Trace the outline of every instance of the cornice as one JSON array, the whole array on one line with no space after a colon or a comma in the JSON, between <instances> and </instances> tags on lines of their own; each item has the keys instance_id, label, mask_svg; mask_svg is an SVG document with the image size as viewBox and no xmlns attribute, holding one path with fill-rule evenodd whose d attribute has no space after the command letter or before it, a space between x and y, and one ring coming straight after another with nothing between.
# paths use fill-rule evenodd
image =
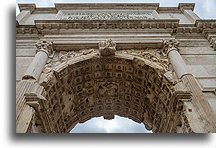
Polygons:
<instances>
[{"instance_id":1,"label":"cornice","mask_svg":"<svg viewBox=\"0 0 216 148\"><path fill-rule=\"evenodd\" d=\"M170 28L174 29L178 27L179 23L179 20L44 20L35 20L36 28L37 28L41 30L46 29L91 29L147 29L145 28L154 29L152 28L161 29L159 28L165 29Z\"/></svg>"},{"instance_id":2,"label":"cornice","mask_svg":"<svg viewBox=\"0 0 216 148\"><path fill-rule=\"evenodd\" d=\"M36 5L34 4L18 4L20 11L25 10L30 10L31 14L34 10L41 11L45 11L49 10L50 11L55 12L59 10L76 10L103 9L113 9L128 10L126 9L133 10L131 9L140 10L138 9L145 10L149 10L168 11L176 11L180 10L181 11L187 9L192 10L193 12L195 4L193 3L179 3L178 7L158 7L161 5L158 3L83 3L56 3L55 2L54 7L36 7Z\"/></svg>"},{"instance_id":3,"label":"cornice","mask_svg":"<svg viewBox=\"0 0 216 148\"><path fill-rule=\"evenodd\" d=\"M154 19L155 20L35 20L35 25L19 25L18 21L17 23L16 21L16 27L17 33L23 33L21 34L30 33L40 33L44 30L49 31L47 32L52 32L52 30L69 29L169 29L173 30L173 33L205 33L203 34L215 33L216 24L216 20L198 20L193 24L179 24L179 20L171 20L163 19L158 20Z\"/></svg>"},{"instance_id":4,"label":"cornice","mask_svg":"<svg viewBox=\"0 0 216 148\"><path fill-rule=\"evenodd\" d=\"M195 5L195 3L179 3L178 7L159 7L157 11L160 13L168 13L166 12L173 13L180 13L184 10L192 10L193 12Z\"/></svg>"},{"instance_id":5,"label":"cornice","mask_svg":"<svg viewBox=\"0 0 216 148\"><path fill-rule=\"evenodd\" d=\"M16 27L17 33L23 33L21 34L30 33L40 33L43 31L47 31L52 33L53 30L58 30L63 29L67 30L68 29L164 29L169 30L167 29L175 30L177 29L179 24L179 20L35 20L35 25L19 25L19 23L16 24Z\"/></svg>"},{"instance_id":6,"label":"cornice","mask_svg":"<svg viewBox=\"0 0 216 148\"><path fill-rule=\"evenodd\" d=\"M34 14L39 13L58 13L58 10L55 8L45 8L47 9L41 8L35 8L34 13Z\"/></svg>"},{"instance_id":7,"label":"cornice","mask_svg":"<svg viewBox=\"0 0 216 148\"><path fill-rule=\"evenodd\" d=\"M121 10L130 9L143 9L147 10L149 9L154 10L158 9L159 5L159 3L84 3L86 4L80 3L63 3L65 4L56 3L55 6L56 9L59 10L69 10L67 9L73 10L82 9L80 10L97 9L123 9Z\"/></svg>"},{"instance_id":8,"label":"cornice","mask_svg":"<svg viewBox=\"0 0 216 148\"><path fill-rule=\"evenodd\" d=\"M139 41L136 42L132 41L116 41L116 50L120 50L141 49L161 49L163 45L163 40L161 39L159 40L146 40L141 42ZM98 41L92 41L78 42L64 41L53 41L54 47L54 51L63 51L61 50L68 51L74 51L84 49L97 49L98 47Z\"/></svg>"},{"instance_id":9,"label":"cornice","mask_svg":"<svg viewBox=\"0 0 216 148\"><path fill-rule=\"evenodd\" d=\"M38 34L39 33L35 25L19 25L17 22L16 25L16 34Z\"/></svg>"},{"instance_id":10,"label":"cornice","mask_svg":"<svg viewBox=\"0 0 216 148\"><path fill-rule=\"evenodd\" d=\"M204 20L196 20L195 25L196 27L206 29L204 28L209 28L213 29L216 28L216 20L214 19L207 20L203 19Z\"/></svg>"},{"instance_id":11,"label":"cornice","mask_svg":"<svg viewBox=\"0 0 216 148\"><path fill-rule=\"evenodd\" d=\"M18 5L20 12L24 10L29 10L31 14L36 8L36 5L34 4L18 4Z\"/></svg>"},{"instance_id":12,"label":"cornice","mask_svg":"<svg viewBox=\"0 0 216 148\"><path fill-rule=\"evenodd\" d=\"M192 10L193 12L195 5L195 3L179 3L178 8L178 9L183 10Z\"/></svg>"}]
</instances>

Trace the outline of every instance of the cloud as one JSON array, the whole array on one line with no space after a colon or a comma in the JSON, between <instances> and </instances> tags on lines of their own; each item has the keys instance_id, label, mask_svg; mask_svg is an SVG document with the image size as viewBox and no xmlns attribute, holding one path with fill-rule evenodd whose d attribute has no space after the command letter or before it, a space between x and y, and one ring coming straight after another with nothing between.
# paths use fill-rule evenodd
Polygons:
<instances>
[{"instance_id":1,"label":"cloud","mask_svg":"<svg viewBox=\"0 0 216 148\"><path fill-rule=\"evenodd\" d=\"M106 120L102 118L104 117L92 118L92 119L87 121L84 123L78 124L72 129L71 133L151 133L151 131L146 130L144 125L142 124L137 123L129 119L123 117L117 116L115 116L115 118L111 120Z\"/></svg>"},{"instance_id":2,"label":"cloud","mask_svg":"<svg viewBox=\"0 0 216 148\"><path fill-rule=\"evenodd\" d=\"M117 133L141 133L150 132L145 129L143 124L139 124L129 119L124 118L122 117L116 116L115 119L111 120L104 120L102 117L98 118L94 118L82 124L78 124L72 131L72 133L79 133L77 132L84 133ZM149 3L160 3L160 6L165 7L165 6L170 7L170 6L174 7L178 7L178 3L196 3L195 9L195 13L196 13L202 18L210 19L216 18L215 7L215 0L171 0L173 1L167 0L154 0L156 1L148 0L145 1L141 0L119 0L118 3L144 3L142 2ZM19 12L17 5L19 3L35 3L37 7L53 7L55 2L56 3L99 3L104 1L98 0L17 0L16 3L16 14L20 13ZM106 3L116 3L116 0L106 0Z\"/></svg>"}]
</instances>

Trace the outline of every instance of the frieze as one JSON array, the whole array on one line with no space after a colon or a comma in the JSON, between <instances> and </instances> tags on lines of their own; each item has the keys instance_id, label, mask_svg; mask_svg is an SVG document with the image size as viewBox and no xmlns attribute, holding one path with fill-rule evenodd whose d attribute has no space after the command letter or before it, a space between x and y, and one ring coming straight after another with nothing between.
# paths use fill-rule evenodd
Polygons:
<instances>
[{"instance_id":1,"label":"frieze","mask_svg":"<svg viewBox=\"0 0 216 148\"><path fill-rule=\"evenodd\" d=\"M152 13L152 11L111 11L113 12L105 11L91 11L87 12L79 11L63 10L59 12L57 18L61 20L130 20L155 19Z\"/></svg>"}]
</instances>

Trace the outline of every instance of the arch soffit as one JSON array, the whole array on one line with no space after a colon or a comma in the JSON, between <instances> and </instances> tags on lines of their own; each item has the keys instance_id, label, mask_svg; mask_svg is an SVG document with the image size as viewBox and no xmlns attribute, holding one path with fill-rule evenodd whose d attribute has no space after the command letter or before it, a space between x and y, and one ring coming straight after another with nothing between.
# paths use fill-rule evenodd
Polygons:
<instances>
[{"instance_id":1,"label":"arch soffit","mask_svg":"<svg viewBox=\"0 0 216 148\"><path fill-rule=\"evenodd\" d=\"M86 53L73 58L65 59L63 58L61 63L56 66L54 64L47 73L43 73L41 79L42 79L41 84L45 88L43 94L46 99L44 107L48 109L46 114L53 115L49 117L53 127L54 132L69 132L78 122L84 122L93 117L104 116L105 119L112 119L116 115L127 117L139 123L143 122L148 130L152 130L155 132L161 132L168 127L164 128L170 117L175 111L170 107L177 101L171 100L174 92L173 83L168 77L164 76L168 70L167 67L162 66L158 61L152 61L153 56L147 59L130 54L116 52L115 56L101 57L96 50L89 52L92 54ZM85 76L80 76L83 69L87 75L94 72L94 80L97 79L95 84L91 84L92 77L88 80ZM98 65L102 65L105 69L104 73L105 81L96 77L98 73L95 71L102 72L101 66L97 67ZM94 71L88 73L87 69L84 70L83 67L88 67L90 63L91 65L90 69ZM109 71L111 75L111 78L116 78L114 80L109 79ZM87 83L81 83L86 78ZM84 98L82 92L86 93ZM72 88L70 82L74 87ZM100 74L97 76L101 77Z\"/></svg>"}]
</instances>

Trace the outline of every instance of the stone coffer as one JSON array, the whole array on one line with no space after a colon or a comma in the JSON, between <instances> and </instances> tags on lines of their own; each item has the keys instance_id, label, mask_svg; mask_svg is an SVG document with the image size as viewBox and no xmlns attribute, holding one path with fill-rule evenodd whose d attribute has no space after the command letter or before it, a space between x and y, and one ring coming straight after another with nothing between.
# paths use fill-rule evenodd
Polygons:
<instances>
[{"instance_id":1,"label":"stone coffer","mask_svg":"<svg viewBox=\"0 0 216 148\"><path fill-rule=\"evenodd\" d=\"M118 115L129 118L139 123L143 122L146 128L156 133L186 133L190 132L201 133L215 133L215 90L216 86L215 65L215 20L201 20L193 11L195 4L180 3L178 7L161 7L157 4L142 4L55 4L55 7L47 8L38 8L33 4L19 4L20 13L16 18L16 117L17 133L62 133L69 132L77 123L84 122L94 117L102 116L106 119L112 119L114 115Z\"/></svg>"}]
</instances>

